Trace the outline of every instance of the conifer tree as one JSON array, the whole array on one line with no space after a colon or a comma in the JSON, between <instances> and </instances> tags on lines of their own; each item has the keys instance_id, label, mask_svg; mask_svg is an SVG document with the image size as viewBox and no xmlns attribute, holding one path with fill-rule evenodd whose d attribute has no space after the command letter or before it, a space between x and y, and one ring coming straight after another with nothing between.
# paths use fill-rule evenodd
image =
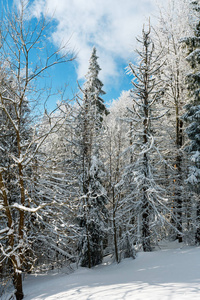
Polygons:
<instances>
[{"instance_id":1,"label":"conifer tree","mask_svg":"<svg viewBox=\"0 0 200 300\"><path fill-rule=\"evenodd\" d=\"M159 69L158 64L159 56L154 54L154 45L151 39L150 31L151 31L149 24L149 30L145 31L143 28L142 38L137 40L141 44L141 49L137 51L139 59L138 67L130 63L128 69L134 77L132 81L133 86L132 95L133 108L129 110L129 117L130 127L129 138L132 137L130 147L131 156L129 164L126 167L121 182L122 189L124 190L124 196L121 205L124 209L127 218L126 227L128 231L129 242L125 244L132 246L137 243L141 243L144 251L152 251L151 239L156 238L156 233L155 229L159 222L160 226L164 220L162 215L164 206L163 203L162 190L158 183L159 181L156 172L155 165L161 162L159 151L157 146L158 138L158 129L155 125L155 121L162 117L162 112L157 111L155 104L160 100L162 93L159 82L155 77Z\"/></svg>"},{"instance_id":2,"label":"conifer tree","mask_svg":"<svg viewBox=\"0 0 200 300\"><path fill-rule=\"evenodd\" d=\"M199 200L200 190L200 20L199 22L200 14L200 5L199 1L192 1L191 4L192 8L192 12L194 23L194 35L183 39L182 40L187 46L189 54L186 59L189 63L191 67L191 71L187 74L186 79L187 84L189 93L189 103L185 107L186 111L182 118L188 123L186 130L189 139L189 143L186 147L187 152L190 156L191 164L189 168L189 176L187 181L192 190L196 195L196 215L197 213L195 239L196 243L200 243L200 204Z\"/></svg>"},{"instance_id":3,"label":"conifer tree","mask_svg":"<svg viewBox=\"0 0 200 300\"><path fill-rule=\"evenodd\" d=\"M81 158L80 177L80 200L78 218L80 226L81 238L79 245L81 265L89 268L102 262L103 256L103 242L105 235L105 222L107 211L105 205L107 201L107 196L102 179L104 176L104 168L100 158L101 141L102 131L103 130L102 123L104 115L108 113L101 96L106 93L102 90L103 84L98 77L100 69L97 59L96 53L96 49L94 46L89 63L89 69L85 79L87 79L83 90L83 99L78 118L79 150L79 155Z\"/></svg>"},{"instance_id":4,"label":"conifer tree","mask_svg":"<svg viewBox=\"0 0 200 300\"><path fill-rule=\"evenodd\" d=\"M87 97L91 103L91 107L93 108L95 115L96 118L99 118L100 123L97 124L97 128L99 124L100 127L101 126L102 118L104 114L108 115L108 111L101 96L105 94L105 93L102 88L103 88L103 84L99 78L98 76L101 69L98 63L98 57L96 54L96 49L97 48L93 47L91 56L89 62L88 72L85 77L86 77L86 81L84 85L84 90L87 95Z\"/></svg>"}]
</instances>

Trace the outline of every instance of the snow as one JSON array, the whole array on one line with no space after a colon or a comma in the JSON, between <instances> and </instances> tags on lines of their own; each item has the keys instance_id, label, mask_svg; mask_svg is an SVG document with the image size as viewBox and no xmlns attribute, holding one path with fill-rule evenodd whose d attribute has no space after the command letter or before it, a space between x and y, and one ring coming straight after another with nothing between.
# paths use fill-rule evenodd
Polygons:
<instances>
[{"instance_id":1,"label":"snow","mask_svg":"<svg viewBox=\"0 0 200 300\"><path fill-rule=\"evenodd\" d=\"M9 227L7 227L1 230L0 231L0 235L8 231L9 231ZM0 208L1 210L1 206L0 204Z\"/></svg>"},{"instance_id":2,"label":"snow","mask_svg":"<svg viewBox=\"0 0 200 300\"><path fill-rule=\"evenodd\" d=\"M145 300L173 300L200 299L200 247L195 247L181 246L174 241L167 250L165 243L161 245L161 250L148 253L139 253L136 259L125 259L119 264L111 263L110 259L105 260L103 264L90 269L80 268L71 274L66 274L62 273L45 275L30 275L25 279L24 286L25 300L67 300L75 300L79 299L84 300L120 300L124 299Z\"/></svg>"},{"instance_id":3,"label":"snow","mask_svg":"<svg viewBox=\"0 0 200 300\"><path fill-rule=\"evenodd\" d=\"M15 208L16 208L22 211L26 211L29 212L34 213L41 209L42 208L43 208L48 205L51 205L46 203L45 203L38 206L39 207L33 208L27 207L17 203L15 203L10 207ZM53 204L53 203L54 202L50 203Z\"/></svg>"}]
</instances>

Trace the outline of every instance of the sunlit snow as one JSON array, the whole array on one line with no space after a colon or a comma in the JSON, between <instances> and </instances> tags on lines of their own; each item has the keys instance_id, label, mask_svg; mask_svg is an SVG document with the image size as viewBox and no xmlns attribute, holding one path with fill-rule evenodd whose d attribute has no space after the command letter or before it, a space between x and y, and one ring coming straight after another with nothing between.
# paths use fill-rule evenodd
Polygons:
<instances>
[{"instance_id":1,"label":"sunlit snow","mask_svg":"<svg viewBox=\"0 0 200 300\"><path fill-rule=\"evenodd\" d=\"M97 266L92 269L80 268L73 273L68 275L62 272L55 274L34 276L30 274L24 283L25 300L57 300L55 299L64 300L120 300L124 299L135 300L161 300L184 300L186 299L191 300L200 299L200 247L188 247L175 242L170 244L170 248L166 244L161 245L161 249L150 253L139 253L136 259L125 259L120 264L112 263L108 257L102 265Z\"/></svg>"}]
</instances>

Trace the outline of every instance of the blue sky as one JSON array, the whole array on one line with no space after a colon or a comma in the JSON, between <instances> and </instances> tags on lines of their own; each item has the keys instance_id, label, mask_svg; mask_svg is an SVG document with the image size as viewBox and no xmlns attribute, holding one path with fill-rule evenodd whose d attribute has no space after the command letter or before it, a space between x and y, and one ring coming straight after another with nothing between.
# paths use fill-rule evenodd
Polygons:
<instances>
[{"instance_id":1,"label":"blue sky","mask_svg":"<svg viewBox=\"0 0 200 300\"><path fill-rule=\"evenodd\" d=\"M106 93L104 100L108 102L119 97L122 90L127 90L131 88L131 77L125 74L125 68L129 62L134 60L134 51L136 47L136 42L135 37L140 35L143 25L147 20L149 16L156 13L156 0L66 0L31 0L32 9L31 10L33 16L38 17L43 14L49 17L53 17L53 29L49 34L51 38L51 42L57 47L62 43L69 41L68 47L75 50L77 57L75 61L66 65L59 65L50 72L50 80L54 86L60 88L62 84L67 84L68 88L67 92L70 98L77 90L77 79L82 85L84 81L84 76L87 72L88 64L93 45L97 48L97 54L99 57L99 64L102 69L99 76L104 84L104 89ZM56 99L52 98L50 106L54 106ZM17 3L20 0L13 0ZM8 0L9 4L13 1Z\"/></svg>"}]
</instances>

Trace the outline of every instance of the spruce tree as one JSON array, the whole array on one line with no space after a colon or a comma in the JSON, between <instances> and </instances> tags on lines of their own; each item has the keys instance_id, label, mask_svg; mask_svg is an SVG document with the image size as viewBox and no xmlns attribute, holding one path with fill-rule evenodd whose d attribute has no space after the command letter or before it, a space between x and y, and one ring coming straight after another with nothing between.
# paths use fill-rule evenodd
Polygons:
<instances>
[{"instance_id":1,"label":"spruce tree","mask_svg":"<svg viewBox=\"0 0 200 300\"><path fill-rule=\"evenodd\" d=\"M196 203L196 215L197 213L196 228L195 239L196 243L200 243L200 228L199 224L200 220L200 204L199 200L200 188L200 23L199 19L200 15L200 6L199 1L192 1L191 4L192 8L193 20L195 19L194 30L194 35L183 39L182 41L187 45L188 51L187 61L188 61L191 67L191 71L187 74L186 79L188 89L189 93L189 103L185 107L186 111L182 118L188 123L186 130L189 139L189 143L185 148L190 157L191 163L189 170L189 175L187 181L192 190L196 195L197 202Z\"/></svg>"},{"instance_id":2,"label":"spruce tree","mask_svg":"<svg viewBox=\"0 0 200 300\"><path fill-rule=\"evenodd\" d=\"M102 88L103 88L103 84L99 78L98 76L101 69L98 63L98 57L96 53L96 49L97 48L93 47L91 57L90 56L88 71L85 77L86 77L86 81L84 85L84 90L87 95L87 97L89 100L94 111L96 117L99 117L99 121L102 122L103 118L103 114L108 114L108 111L101 96L105 94L105 93ZM102 123L98 123L99 126Z\"/></svg>"},{"instance_id":3,"label":"spruce tree","mask_svg":"<svg viewBox=\"0 0 200 300\"><path fill-rule=\"evenodd\" d=\"M90 267L94 266L102 262L103 256L103 241L105 237L105 222L107 211L105 206L107 201L107 195L103 186L104 168L100 158L101 140L103 125L102 127L103 116L108 113L101 95L106 93L102 90L103 84L98 77L100 69L97 59L96 53L96 49L94 46L89 63L89 69L86 78L87 80L84 86L83 93L83 99L78 118L79 150L80 164L80 197L78 218L80 227L81 237L79 244L80 258L81 266Z\"/></svg>"},{"instance_id":4,"label":"spruce tree","mask_svg":"<svg viewBox=\"0 0 200 300\"><path fill-rule=\"evenodd\" d=\"M159 228L164 221L163 214L164 205L163 198L163 191L159 184L156 167L161 163L161 159L157 144L159 135L158 120L162 117L163 113L156 108L156 103L160 101L162 94L162 89L159 82L155 77L159 69L159 56L154 54L154 45L150 35L151 27L146 32L143 28L142 38L137 40L141 46L140 50L137 50L139 61L138 67L130 63L128 69L130 73L134 76L132 83L134 87L131 92L133 108L129 110L129 120L130 125L129 136L130 145L129 147L131 155L129 164L126 166L120 185L124 195L121 202L121 206L123 209L127 220L126 225L126 230L128 230L128 236L131 236L131 242L125 243L133 248L128 252L134 253L133 249L134 244L141 244L145 252L152 250L152 240L157 238L156 226Z\"/></svg>"}]
</instances>

